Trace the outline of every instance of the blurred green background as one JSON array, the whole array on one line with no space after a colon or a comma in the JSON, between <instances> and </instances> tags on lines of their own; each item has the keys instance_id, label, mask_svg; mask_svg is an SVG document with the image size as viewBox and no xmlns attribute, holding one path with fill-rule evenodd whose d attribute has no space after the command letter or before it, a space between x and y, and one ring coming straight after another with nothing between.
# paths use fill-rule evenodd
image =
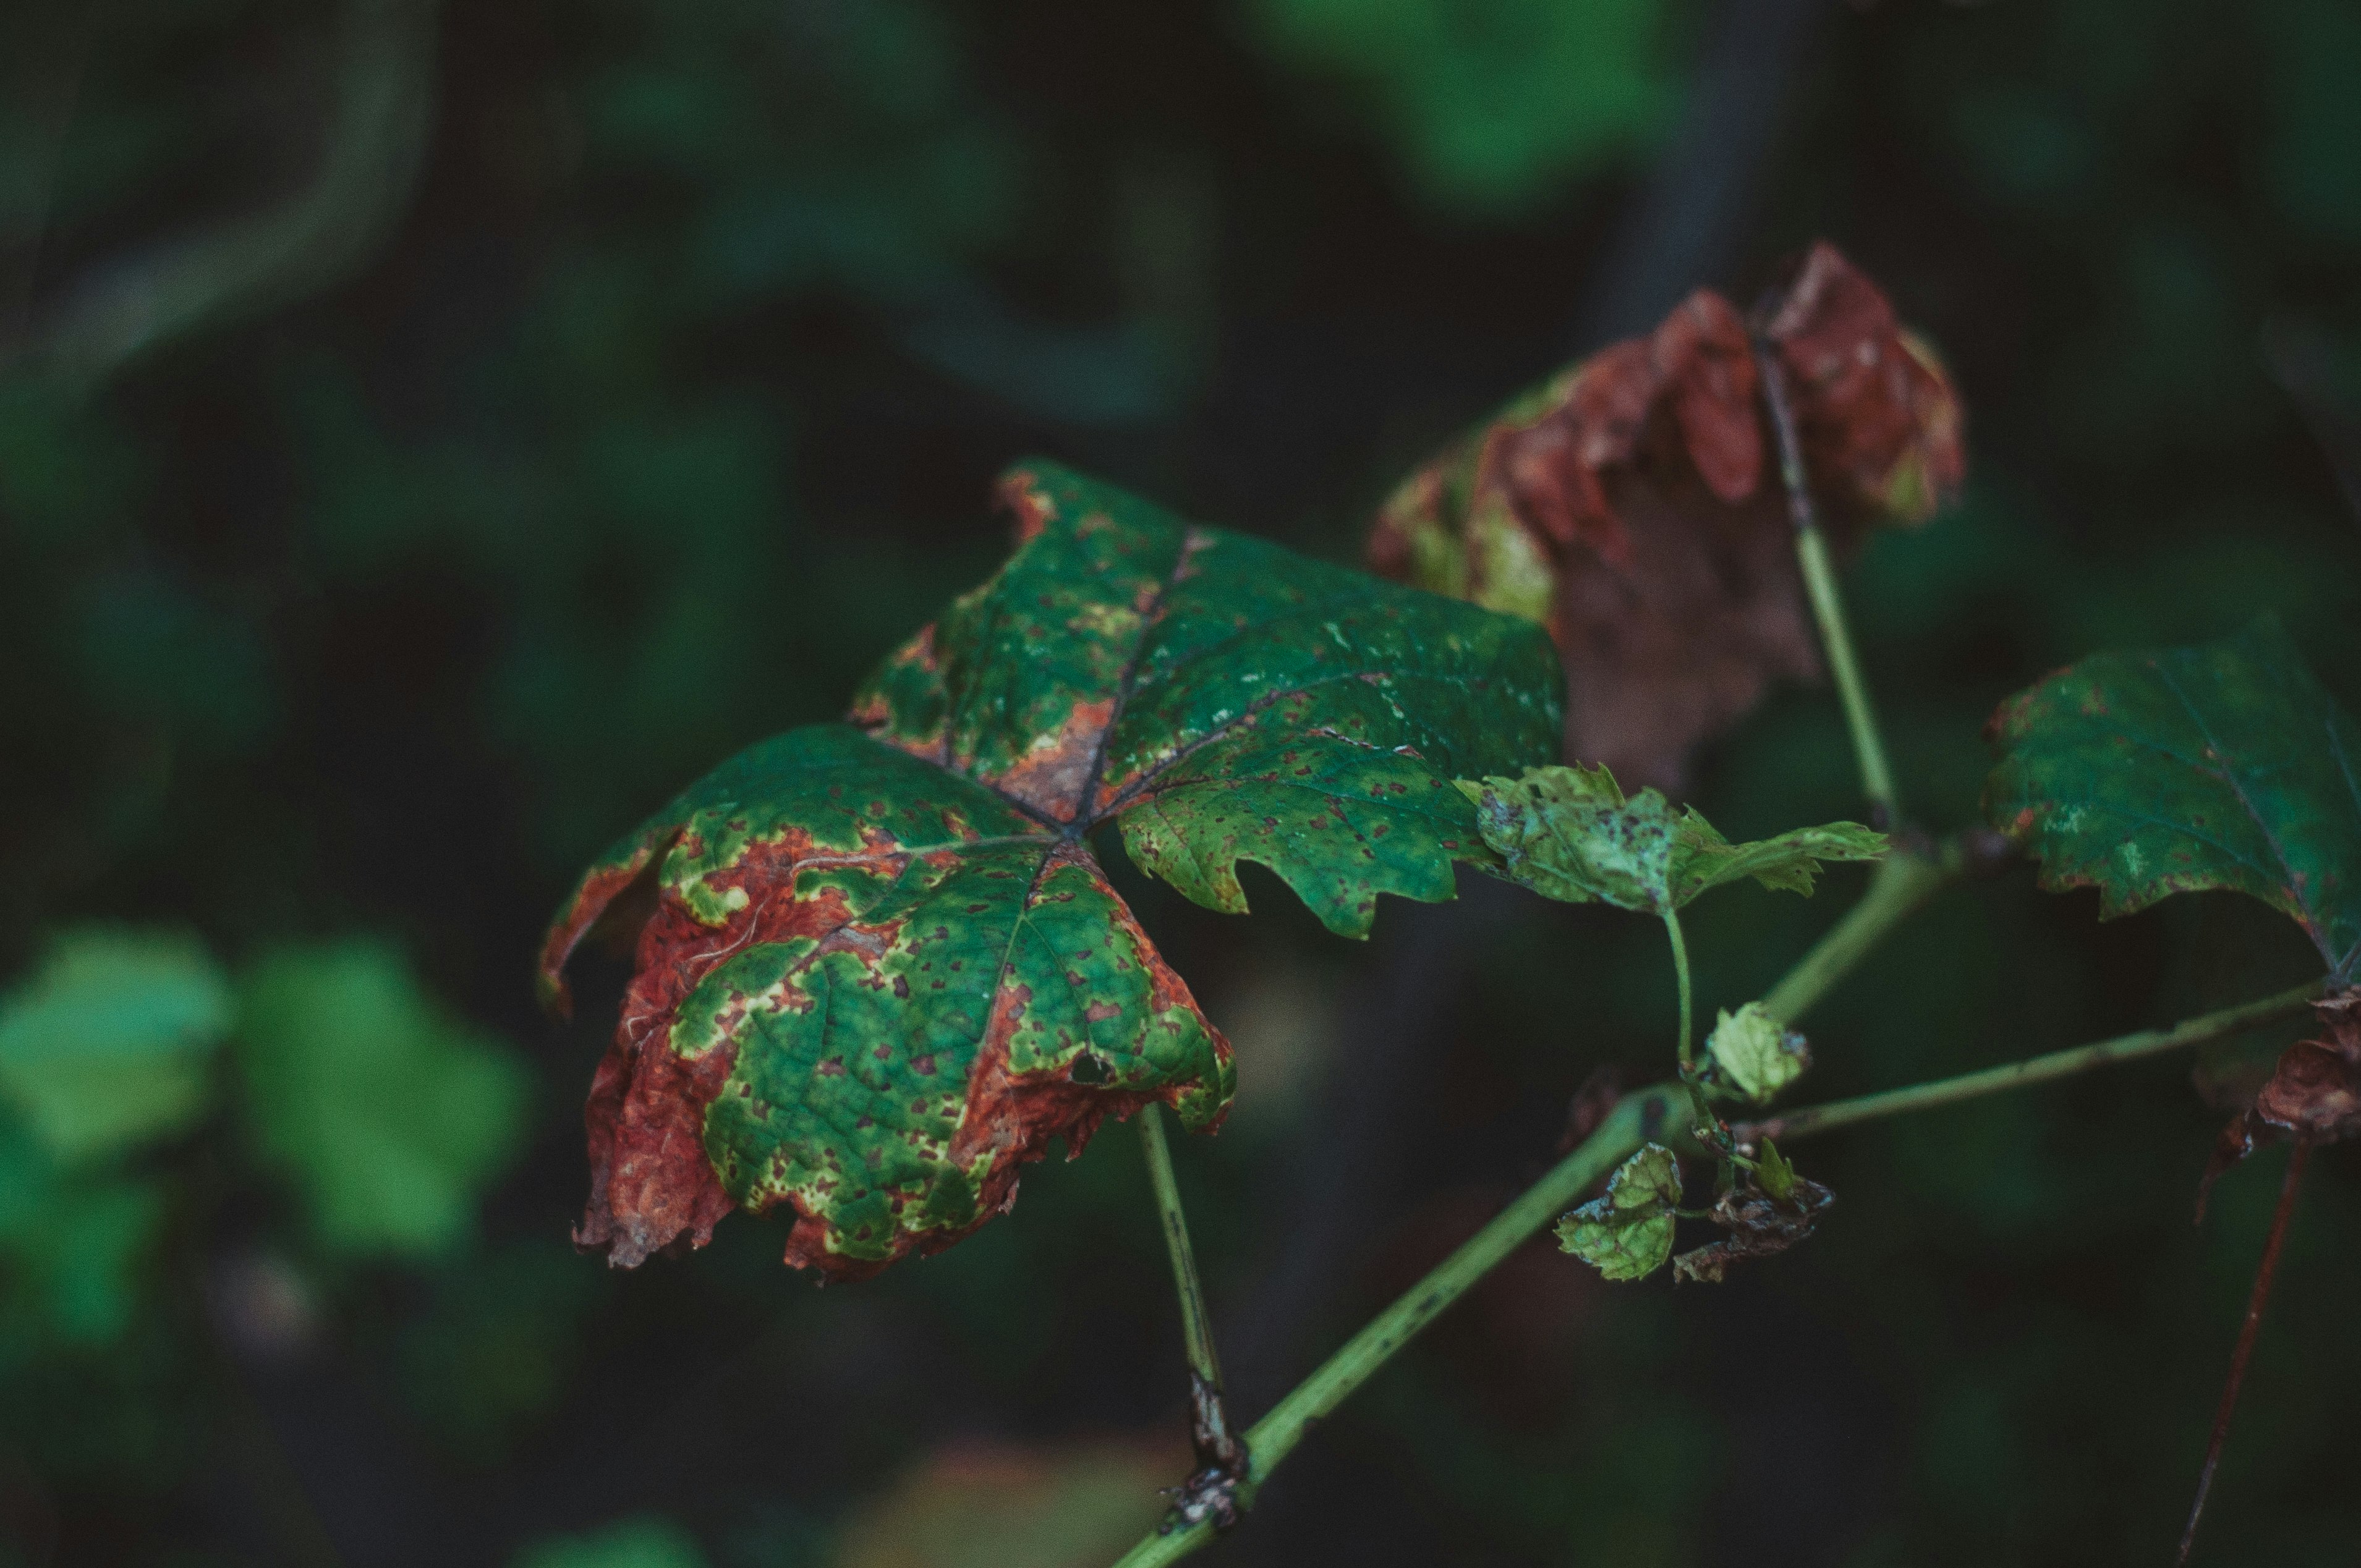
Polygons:
<instances>
[{"instance_id":1,"label":"blurred green background","mask_svg":"<svg viewBox=\"0 0 2361 1568\"><path fill-rule=\"evenodd\" d=\"M1049 1568L1106 1561L1180 1473L1181 1361L1145 1177L1127 1133L1027 1174L1018 1209L946 1255L825 1295L778 1266L779 1228L736 1218L705 1255L614 1275L566 1243L586 1184L577 1110L621 977L593 972L573 1025L539 1019L525 978L541 924L581 863L680 784L763 733L834 714L864 668L1002 554L986 484L1010 457L1047 451L1219 521L1345 560L1393 477L1509 393L1708 282L1745 301L1783 253L1831 237L1948 351L1971 413L1969 495L1928 531L1874 543L1851 577L1859 624L1914 806L1938 828L1970 818L1996 698L2099 645L2202 639L2275 611L2350 704L2361 680L2361 14L2341 0L1228 0L1137 7L1067 0L14 1L0 16L0 1563L585 1568ZM1609 1288L1540 1248L1520 1255L1317 1435L1210 1562L1242 1564L2155 1563L2175 1540L2278 1173L2274 1157L2231 1175L2202 1232L2188 1218L2216 1113L2171 1061L1850 1133L1795 1150L1841 1201L1808 1246L1709 1288ZM1136 885L1141 915L1240 1048L1239 1110L1180 1156L1238 1397L1258 1409L1546 1162L1571 1092L1600 1063L1662 1071L1672 984L1647 924L1503 896L1389 912L1368 948L1331 941L1267 878L1246 922ZM2044 899L2020 872L1954 895L1815 1014L1814 1099L1933 1076L2172 1017L2301 978L2308 949L2263 911L2207 895L2102 928L2091 896ZM2353 1563L2361 1170L2342 1148L2317 1160L2200 1553L2213 1562ZM1708 751L1697 799L1734 837L1853 810L1850 761L1827 694L1788 692ZM1737 892L1692 923L1707 1006L1758 995L1859 884L1839 873L1813 905Z\"/></svg>"}]
</instances>

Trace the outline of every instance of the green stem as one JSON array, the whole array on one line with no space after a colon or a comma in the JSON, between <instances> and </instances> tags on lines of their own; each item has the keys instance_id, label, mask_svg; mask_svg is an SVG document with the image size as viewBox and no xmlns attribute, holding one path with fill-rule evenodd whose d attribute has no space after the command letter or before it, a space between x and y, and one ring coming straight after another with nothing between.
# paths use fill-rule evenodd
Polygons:
<instances>
[{"instance_id":1,"label":"green stem","mask_svg":"<svg viewBox=\"0 0 2361 1568\"><path fill-rule=\"evenodd\" d=\"M1680 1080L1686 1087L1696 1136L1708 1145L1718 1144L1720 1124L1711 1109L1695 1061L1693 993L1691 973L1683 929L1676 910L1667 907L1663 916L1673 954L1678 990L1678 1016L1677 1058Z\"/></svg>"},{"instance_id":2,"label":"green stem","mask_svg":"<svg viewBox=\"0 0 2361 1568\"><path fill-rule=\"evenodd\" d=\"M1689 1091L1682 1084L1658 1084L1623 1098L1592 1134L1483 1229L1367 1324L1246 1434L1251 1458L1240 1501L1246 1502L1318 1420L1324 1419L1457 1298L1646 1141L1661 1135ZM2265 999L2201 1015L2166 1029L2139 1032L1976 1073L1799 1111L1733 1130L1750 1146L1766 1137L1791 1138L1857 1122L1927 1108L2203 1043L2299 1014L2321 992L2323 982L2313 981ZM1210 1521L1146 1536L1115 1568L1155 1568L1180 1561L1210 1541L1214 1527ZM1686 967L1675 922L1668 922L1685 981Z\"/></svg>"},{"instance_id":3,"label":"green stem","mask_svg":"<svg viewBox=\"0 0 2361 1568\"><path fill-rule=\"evenodd\" d=\"M2300 1014L2323 989L2322 981L2312 981L2269 997L2197 1016L2164 1029L2141 1031L1963 1075L1795 1111L1732 1128L1733 1136L1741 1144L1753 1145L1767 1137L1785 1141L1855 1123L1938 1107L2015 1088L2074 1075L2096 1068L2204 1044L2257 1026Z\"/></svg>"},{"instance_id":4,"label":"green stem","mask_svg":"<svg viewBox=\"0 0 2361 1568\"><path fill-rule=\"evenodd\" d=\"M1859 964L1893 928L1962 872L1966 858L1956 845L1947 844L1933 856L1898 848L1878 863L1864 894L1763 999L1764 1007L1784 1022L1794 1025L1836 982Z\"/></svg>"},{"instance_id":5,"label":"green stem","mask_svg":"<svg viewBox=\"0 0 2361 1568\"><path fill-rule=\"evenodd\" d=\"M1856 656L1824 534L1817 526L1797 433L1778 355L1771 345L1758 341L1756 358L1762 373L1763 392L1779 449L1781 474L1796 534L1797 557L1814 614L1843 707L1865 795L1872 806L1873 826L1883 828L1899 820L1898 797L1864 679Z\"/></svg>"},{"instance_id":6,"label":"green stem","mask_svg":"<svg viewBox=\"0 0 2361 1568\"><path fill-rule=\"evenodd\" d=\"M1693 1067L1693 1011L1691 974L1682 927L1676 912L1668 908L1663 915L1673 954L1678 990L1678 1032L1677 1058L1684 1070Z\"/></svg>"},{"instance_id":7,"label":"green stem","mask_svg":"<svg viewBox=\"0 0 2361 1568\"><path fill-rule=\"evenodd\" d=\"M1192 1373L1218 1398L1222 1385L1217 1354L1161 1118L1162 1107L1152 1102L1143 1106L1137 1117L1144 1150L1175 1282L1188 1360Z\"/></svg>"},{"instance_id":8,"label":"green stem","mask_svg":"<svg viewBox=\"0 0 2361 1568\"><path fill-rule=\"evenodd\" d=\"M1462 1246L1367 1324L1247 1433L1252 1486L1262 1484L1316 1422L1327 1416L1473 1284L1574 1203L1582 1193L1664 1126L1674 1114L1681 1087L1664 1083L1624 1097L1587 1138ZM1208 1542L1213 1531L1210 1522L1148 1536L1121 1559L1115 1568L1148 1568L1179 1561Z\"/></svg>"},{"instance_id":9,"label":"green stem","mask_svg":"<svg viewBox=\"0 0 2361 1568\"><path fill-rule=\"evenodd\" d=\"M1797 554L1844 710L1864 793L1881 827L1900 820L1897 793L1867 687L1850 640L1823 533L1815 526L1797 534Z\"/></svg>"}]
</instances>

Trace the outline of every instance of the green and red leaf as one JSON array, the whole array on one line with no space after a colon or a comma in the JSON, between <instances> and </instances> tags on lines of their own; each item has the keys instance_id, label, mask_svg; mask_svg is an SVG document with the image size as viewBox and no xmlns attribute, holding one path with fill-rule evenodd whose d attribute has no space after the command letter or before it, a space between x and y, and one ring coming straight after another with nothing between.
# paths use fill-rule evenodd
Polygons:
<instances>
[{"instance_id":1,"label":"green and red leaf","mask_svg":"<svg viewBox=\"0 0 2361 1568\"><path fill-rule=\"evenodd\" d=\"M1046 464L1005 481L1021 546L1002 571L891 656L855 698L851 723L795 729L752 748L698 783L592 867L553 926L541 969L544 993L562 1006L566 958L598 924L637 932L637 966L588 1109L594 1190L578 1238L627 1266L682 1238L699 1245L730 1208L794 1210L787 1261L850 1277L955 1242L1014 1200L1018 1168L1060 1138L1076 1152L1104 1119L1162 1102L1193 1129L1217 1124L1235 1087L1229 1049L1112 888L1088 844L1093 829L1115 823L1135 862L1212 908L1244 910L1237 861L1268 865L1335 931L1365 935L1378 894L1449 898L1453 861L1491 857L1453 776L1547 756L1561 721L1555 663L1543 638L1516 621L1306 560L1247 537L1187 524L1142 501Z\"/></svg>"},{"instance_id":2,"label":"green and red leaf","mask_svg":"<svg viewBox=\"0 0 2361 1568\"><path fill-rule=\"evenodd\" d=\"M2334 974L2349 975L2361 956L2361 729L2319 682L2279 626L2266 621L2234 638L2193 647L2100 653L2057 674L2000 705L1987 731L2002 755L1984 789L1987 816L2037 859L2044 889L2098 888L2103 919L2134 912L2174 893L2221 888L2253 895L2296 919Z\"/></svg>"}]
</instances>

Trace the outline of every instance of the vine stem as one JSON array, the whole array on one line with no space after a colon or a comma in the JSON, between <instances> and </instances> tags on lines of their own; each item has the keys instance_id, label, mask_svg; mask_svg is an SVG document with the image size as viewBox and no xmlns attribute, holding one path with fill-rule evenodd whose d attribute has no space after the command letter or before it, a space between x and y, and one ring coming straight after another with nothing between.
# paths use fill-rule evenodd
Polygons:
<instances>
[{"instance_id":1,"label":"vine stem","mask_svg":"<svg viewBox=\"0 0 2361 1568\"><path fill-rule=\"evenodd\" d=\"M2010 1089L2051 1080L2104 1066L2204 1044L2266 1024L2298 1015L2321 993L2323 982L2312 981L2260 1000L2205 1014L2163 1029L2146 1030L1959 1076L1798 1110L1733 1127L1732 1135L1742 1146L1755 1145L1766 1137L1784 1141L1864 1121L1938 1107Z\"/></svg>"},{"instance_id":2,"label":"vine stem","mask_svg":"<svg viewBox=\"0 0 2361 1568\"><path fill-rule=\"evenodd\" d=\"M1574 1203L1586 1190L1664 1128L1686 1096L1680 1084L1661 1084L1624 1097L1589 1136L1452 1255L1382 1311L1248 1431L1250 1489L1262 1484L1317 1421L1328 1415L1474 1283ZM1213 1526L1202 1523L1147 1536L1119 1561L1115 1568L1149 1568L1178 1562L1209 1541Z\"/></svg>"},{"instance_id":3,"label":"vine stem","mask_svg":"<svg viewBox=\"0 0 2361 1568\"><path fill-rule=\"evenodd\" d=\"M1687 1085L1674 1081L1652 1086L1621 1099L1588 1137L1460 1248L1376 1317L1246 1434L1251 1453L1242 1503L1296 1447L1312 1425L1330 1413L1464 1292L1642 1144L1662 1135L1679 1108L1689 1104ZM1790 1138L1850 1124L1926 1109L2203 1043L2302 1013L2323 988L2318 981L2255 1002L2209 1013L2165 1029L2138 1032L1975 1073L1792 1113L1732 1129L1740 1142L1752 1146L1763 1137ZM1149 1535L1121 1558L1115 1568L1159 1568L1189 1555L1211 1539L1211 1523Z\"/></svg>"},{"instance_id":4,"label":"vine stem","mask_svg":"<svg viewBox=\"0 0 2361 1568\"><path fill-rule=\"evenodd\" d=\"M1900 819L1897 793L1883 740L1851 639L1824 532L1817 524L1784 371L1774 346L1758 336L1755 358L1761 372L1763 392L1778 446L1782 479L1796 536L1797 558L1809 600L1844 710L1864 793L1872 807L1873 827L1885 828Z\"/></svg>"},{"instance_id":5,"label":"vine stem","mask_svg":"<svg viewBox=\"0 0 2361 1568\"><path fill-rule=\"evenodd\" d=\"M2177 1553L2176 1563L2186 1565L2225 1441L2273 1282L2311 1147L2310 1141L2299 1135L2293 1146L2210 1437L2191 1510Z\"/></svg>"}]
</instances>

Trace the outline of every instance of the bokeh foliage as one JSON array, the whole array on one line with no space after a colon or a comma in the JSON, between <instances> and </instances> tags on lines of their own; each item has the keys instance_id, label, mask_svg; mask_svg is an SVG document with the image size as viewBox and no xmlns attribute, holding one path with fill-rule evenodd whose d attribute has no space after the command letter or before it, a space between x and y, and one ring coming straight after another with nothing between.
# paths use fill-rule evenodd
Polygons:
<instances>
[{"instance_id":1,"label":"bokeh foliage","mask_svg":"<svg viewBox=\"0 0 2361 1568\"><path fill-rule=\"evenodd\" d=\"M1120 1143L1034 1170L1010 1220L903 1277L816 1296L778 1267L776 1231L733 1220L697 1260L611 1277L562 1245L582 1192L578 1100L602 1032L532 1014L526 962L568 873L686 779L760 734L825 717L890 642L1002 555L983 486L1011 455L1045 448L1216 521L1345 559L1389 483L1443 438L1568 356L1587 278L1670 148L1719 9L1669 0L1093 5L590 0L586 5L27 0L0 28L0 1562L780 1564L914 1560L887 1508L982 1437L1015 1446L1061 1541L1150 1433L1177 1431L1179 1356L1143 1174ZM2048 8L1894 4L1816 16L1728 275L1663 279L1743 293L1810 236L1834 237L1946 348L1969 410L1972 477L1961 510L1865 553L1851 591L1908 802L1937 826L1972 817L1993 702L2092 649L2199 641L2276 613L2333 691L2361 697L2361 100L2350 7L2074 0ZM2267 1171L2229 1177L2202 1233L2185 1216L2215 1115L2165 1066L1830 1138L1811 1168L1844 1197L1811 1245L1723 1289L1605 1294L1546 1251L1521 1255L1308 1447L1226 1553L1237 1563L2079 1563L2160 1553L2172 1534L2270 1194ZM1323 1342L1450 1246L1547 1153L1570 1093L1597 1062L1660 1063L1672 1003L1654 931L1589 912L1526 908L1488 950L1366 1210L1373 1228L1310 1322L1261 1324L1262 1284L1305 1213L1301 1162L1338 1136L1336 1010L1395 949L1344 949L1275 894L1226 925L1133 878L1123 890L1240 1050L1240 1108L1221 1138L1184 1145L1182 1176L1223 1325ZM2020 873L1932 910L1811 1018L1817 1090L1835 1097L2161 1020L2300 978L2301 938L2224 894L2098 927L2092 896L2044 899ZM2356 1525L2340 1461L2361 1354L2342 1325L2361 1236L2349 1156L2318 1160L2213 1513L2241 1558L2342 1563ZM1824 693L1788 693L1702 758L1696 804L1736 840L1855 811L1841 724ZM1738 889L1691 915L1703 1006L1757 996L1856 885L1840 868L1811 905ZM181 328L90 380L76 307L126 276L194 280ZM219 295L180 240L299 236Z\"/></svg>"}]
</instances>

